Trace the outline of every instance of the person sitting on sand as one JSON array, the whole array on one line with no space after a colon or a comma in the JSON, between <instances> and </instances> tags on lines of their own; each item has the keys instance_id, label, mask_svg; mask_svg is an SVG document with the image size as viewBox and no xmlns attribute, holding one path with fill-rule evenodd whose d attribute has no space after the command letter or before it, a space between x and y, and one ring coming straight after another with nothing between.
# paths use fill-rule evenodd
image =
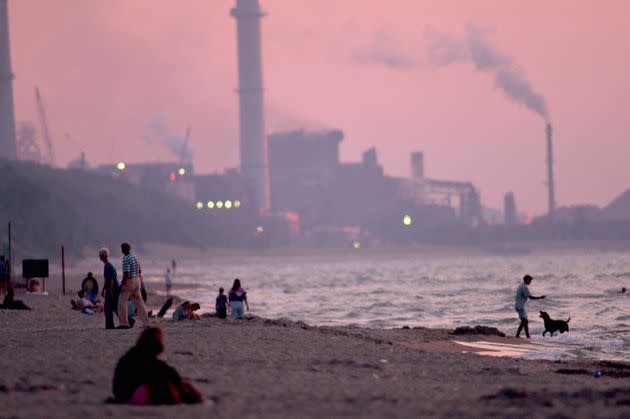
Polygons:
<instances>
[{"instance_id":1,"label":"person sitting on sand","mask_svg":"<svg viewBox=\"0 0 630 419\"><path fill-rule=\"evenodd\" d=\"M219 294L216 299L215 310L216 308L216 314L219 319L227 319L227 313L228 301L227 297L224 293L224 288L220 287L219 290Z\"/></svg>"},{"instance_id":2,"label":"person sitting on sand","mask_svg":"<svg viewBox=\"0 0 630 419\"><path fill-rule=\"evenodd\" d=\"M161 329L156 327L149 327L142 332L135 345L119 360L115 369L113 380L113 393L117 402L136 405L170 405L186 403L188 404L201 403L203 399L200 393L189 383L182 379L176 370L157 357L164 351L164 335Z\"/></svg>"},{"instance_id":3,"label":"person sitting on sand","mask_svg":"<svg viewBox=\"0 0 630 419\"><path fill-rule=\"evenodd\" d=\"M71 300L72 307L73 309L81 311L82 314L95 314L104 310L100 303L93 303L87 294L82 289L77 294L79 298L77 301Z\"/></svg>"},{"instance_id":4,"label":"person sitting on sand","mask_svg":"<svg viewBox=\"0 0 630 419\"><path fill-rule=\"evenodd\" d=\"M98 294L99 288L98 283L92 272L88 272L87 276L82 282L82 289L87 295L91 302L96 303L98 300Z\"/></svg>"},{"instance_id":5,"label":"person sitting on sand","mask_svg":"<svg viewBox=\"0 0 630 419\"><path fill-rule=\"evenodd\" d=\"M176 308L172 315L172 319L176 321L178 321L185 320L190 310L190 305L192 304L188 301L185 301Z\"/></svg>"},{"instance_id":6,"label":"person sitting on sand","mask_svg":"<svg viewBox=\"0 0 630 419\"><path fill-rule=\"evenodd\" d=\"M240 279L236 278L234 281L232 288L229 292L228 299L230 304L231 316L232 320L240 319L244 319L244 315L243 302L249 312L249 307L247 299L247 294L244 288L241 287Z\"/></svg>"},{"instance_id":7,"label":"person sitting on sand","mask_svg":"<svg viewBox=\"0 0 630 419\"><path fill-rule=\"evenodd\" d=\"M39 281L36 279L32 279L28 281L27 290L27 292L32 293L40 292L39 291Z\"/></svg>"},{"instance_id":8,"label":"person sitting on sand","mask_svg":"<svg viewBox=\"0 0 630 419\"><path fill-rule=\"evenodd\" d=\"M199 320L199 316L194 312L200 309L200 305L197 303L192 304L188 301L186 301L177 307L172 316L173 320L177 321L186 320Z\"/></svg>"},{"instance_id":9,"label":"person sitting on sand","mask_svg":"<svg viewBox=\"0 0 630 419\"><path fill-rule=\"evenodd\" d=\"M530 335L528 327L528 323L527 314L524 306L528 299L544 299L545 295L538 297L532 296L529 291L528 285L531 283L533 278L529 275L525 275L523 279L523 283L519 285L516 292L515 303L515 309L521 321L517 330L516 337L519 338L522 330L524 329L526 334L526 338L530 338Z\"/></svg>"},{"instance_id":10,"label":"person sitting on sand","mask_svg":"<svg viewBox=\"0 0 630 419\"><path fill-rule=\"evenodd\" d=\"M9 286L3 301L2 305L0 305L0 309L19 310L33 310L20 300L15 300L14 297L15 291L13 286Z\"/></svg>"}]
</instances>

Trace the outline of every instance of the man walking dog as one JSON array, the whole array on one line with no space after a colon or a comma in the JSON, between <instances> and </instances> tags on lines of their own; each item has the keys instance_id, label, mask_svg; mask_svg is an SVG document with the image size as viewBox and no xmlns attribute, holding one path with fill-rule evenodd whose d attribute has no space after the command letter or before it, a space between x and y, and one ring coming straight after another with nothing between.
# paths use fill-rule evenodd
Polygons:
<instances>
[{"instance_id":1,"label":"man walking dog","mask_svg":"<svg viewBox=\"0 0 630 419\"><path fill-rule=\"evenodd\" d=\"M537 299L543 299L546 297L544 295L537 297L531 295L528 287L531 283L533 278L529 275L525 275L523 279L523 283L519 285L516 291L515 304L515 309L521 321L516 334L516 337L519 338L522 330L524 329L527 338L530 338L530 335L528 327L528 323L527 314L525 309L525 305L528 299L536 300Z\"/></svg>"}]
</instances>

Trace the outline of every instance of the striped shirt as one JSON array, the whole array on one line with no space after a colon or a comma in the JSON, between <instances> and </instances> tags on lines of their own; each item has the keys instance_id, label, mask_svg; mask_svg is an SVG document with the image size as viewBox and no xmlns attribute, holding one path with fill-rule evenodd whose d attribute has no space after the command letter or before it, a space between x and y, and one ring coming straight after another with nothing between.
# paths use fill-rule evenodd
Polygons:
<instances>
[{"instance_id":1,"label":"striped shirt","mask_svg":"<svg viewBox=\"0 0 630 419\"><path fill-rule=\"evenodd\" d=\"M123 257L122 268L123 274L128 273L130 278L134 278L140 276L140 265L136 257L133 253L129 253Z\"/></svg>"}]
</instances>

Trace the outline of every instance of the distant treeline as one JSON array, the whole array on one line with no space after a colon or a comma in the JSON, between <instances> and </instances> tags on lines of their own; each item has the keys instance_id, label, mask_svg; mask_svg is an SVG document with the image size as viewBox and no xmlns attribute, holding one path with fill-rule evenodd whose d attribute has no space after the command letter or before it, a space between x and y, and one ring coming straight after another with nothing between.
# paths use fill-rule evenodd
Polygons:
<instances>
[{"instance_id":1,"label":"distant treeline","mask_svg":"<svg viewBox=\"0 0 630 419\"><path fill-rule=\"evenodd\" d=\"M232 247L246 243L245 231L253 230L256 221L225 218L210 217L194 208L192 203L182 201L164 192L147 189L116 179L93 172L81 170L62 170L25 162L9 162L0 158L0 253L6 246L8 221L12 221L13 244L20 257L41 257L54 258L58 256L60 246L64 244L68 253L79 254L86 249L102 246L117 246L123 241L127 240L138 245L149 242L157 242L200 247Z\"/></svg>"}]
</instances>

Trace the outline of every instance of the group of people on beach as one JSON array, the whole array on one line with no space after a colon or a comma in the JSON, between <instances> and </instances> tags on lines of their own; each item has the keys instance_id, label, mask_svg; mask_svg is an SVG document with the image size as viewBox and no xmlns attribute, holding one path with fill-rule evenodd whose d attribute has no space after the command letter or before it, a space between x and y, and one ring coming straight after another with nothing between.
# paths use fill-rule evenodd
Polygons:
<instances>
[{"instance_id":1,"label":"group of people on beach","mask_svg":"<svg viewBox=\"0 0 630 419\"><path fill-rule=\"evenodd\" d=\"M119 283L117 271L110 259L110 252L108 248L101 248L98 252L99 259L103 264L103 286L99 294L99 284L91 271L81 283L81 289L77 292L78 299L71 301L72 308L84 314L104 313L106 329L128 329L134 325L136 316L140 319L143 325L147 326L152 315L146 308L147 294L142 277L142 269L137 257L131 250L131 246L127 241L120 245L123 254L122 267L123 278ZM229 314L233 320L244 318L245 307L249 311L247 294L239 279L235 279L232 287L226 296L224 288L220 288L215 302L216 316L221 319L226 319ZM196 320L200 318L196 312L202 307L197 303L185 301L174 309L172 320ZM175 271L175 260L166 271L165 279L166 291L168 298L156 317L163 317L174 301L171 292L173 283L171 273ZM118 327L115 323L115 314L118 318Z\"/></svg>"}]
</instances>

